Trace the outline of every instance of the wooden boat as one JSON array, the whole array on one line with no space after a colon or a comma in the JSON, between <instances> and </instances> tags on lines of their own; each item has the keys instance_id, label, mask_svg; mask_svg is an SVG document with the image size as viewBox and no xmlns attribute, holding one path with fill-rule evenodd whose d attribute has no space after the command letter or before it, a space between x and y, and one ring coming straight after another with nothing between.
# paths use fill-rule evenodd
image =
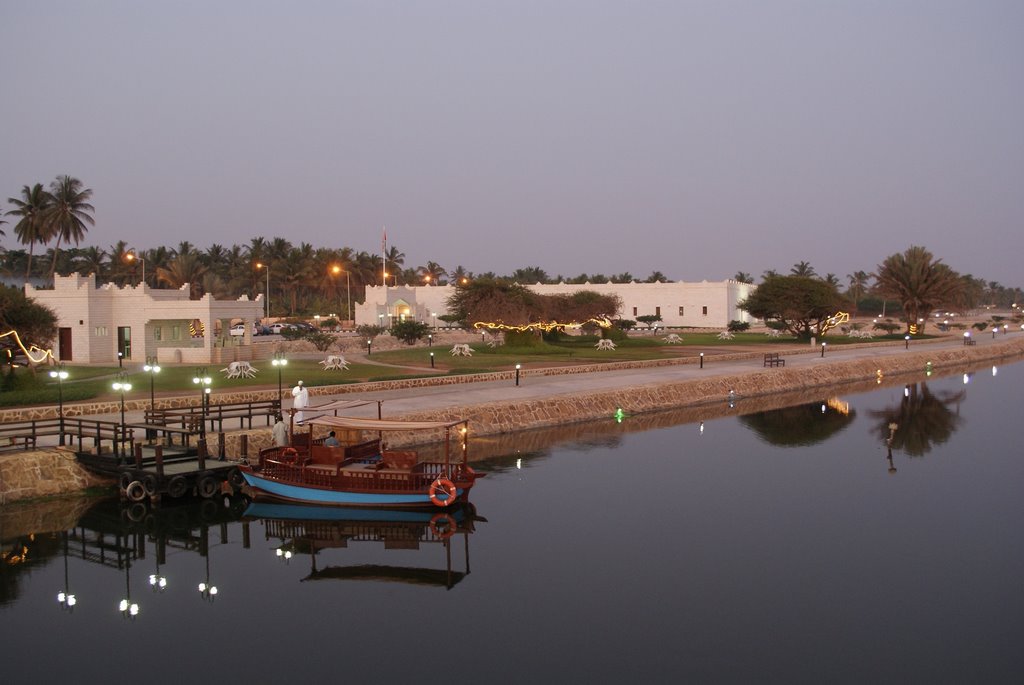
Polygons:
<instances>
[{"instance_id":1,"label":"wooden boat","mask_svg":"<svg viewBox=\"0 0 1024 685\"><path fill-rule=\"evenodd\" d=\"M254 499L348 507L447 508L459 502L465 502L478 474L468 465L466 445L467 421L401 421L324 415L305 420L309 434L293 433L292 446L261 450L257 464L242 466L241 471ZM381 438L384 433L417 431L423 434L423 443L442 441L444 459L422 460L416 450L389 450ZM312 438L313 427L329 429L347 437L350 444L331 448ZM452 438L458 439L459 458L452 458ZM360 441L365 432L376 432L377 438Z\"/></svg>"}]
</instances>

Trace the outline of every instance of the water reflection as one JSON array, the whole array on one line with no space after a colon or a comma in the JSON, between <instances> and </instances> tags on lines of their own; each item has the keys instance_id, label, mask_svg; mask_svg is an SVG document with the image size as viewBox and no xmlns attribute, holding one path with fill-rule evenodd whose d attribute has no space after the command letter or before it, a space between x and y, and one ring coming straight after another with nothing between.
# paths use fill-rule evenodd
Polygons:
<instances>
[{"instance_id":1,"label":"water reflection","mask_svg":"<svg viewBox=\"0 0 1024 685\"><path fill-rule=\"evenodd\" d=\"M797 447L815 445L832 437L843 430L855 420L856 412L845 401L836 398L783 408L739 416L739 422L754 431L761 439L770 444L783 447Z\"/></svg>"},{"instance_id":2,"label":"water reflection","mask_svg":"<svg viewBox=\"0 0 1024 685\"><path fill-rule=\"evenodd\" d=\"M469 535L475 531L475 522L486 520L477 515L474 506L468 503L450 510L398 510L331 508L253 502L245 512L245 520L259 520L263 525L266 539L275 543L275 557L289 562L298 555L309 556L310 572L301 581L338 580L394 582L451 588L469 574ZM381 543L385 550L419 550L425 546L442 546L446 567L406 566L390 564L375 564L321 565L318 561L319 555L327 550L337 550L361 543ZM461 537L464 560L463 571L453 568L452 542L456 536Z\"/></svg>"},{"instance_id":3,"label":"water reflection","mask_svg":"<svg viewBox=\"0 0 1024 685\"><path fill-rule=\"evenodd\" d=\"M907 385L898 405L871 412L872 416L878 419L875 430L891 449L900 450L910 456L922 456L931 450L933 446L945 443L957 429L960 422L959 404L966 396L966 390L937 392L932 392L926 382ZM950 408L956 404L956 411Z\"/></svg>"}]
</instances>

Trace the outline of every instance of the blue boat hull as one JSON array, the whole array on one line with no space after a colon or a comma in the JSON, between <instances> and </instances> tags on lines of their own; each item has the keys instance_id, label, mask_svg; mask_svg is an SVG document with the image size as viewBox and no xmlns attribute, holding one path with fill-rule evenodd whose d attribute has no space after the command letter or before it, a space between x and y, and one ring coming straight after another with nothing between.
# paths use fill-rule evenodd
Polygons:
<instances>
[{"instance_id":1,"label":"blue boat hull","mask_svg":"<svg viewBox=\"0 0 1024 685\"><path fill-rule=\"evenodd\" d=\"M305 487L268 479L247 471L241 472L248 485L254 490L256 500L266 498L290 502L310 503L319 505L365 507L410 507L437 508L427 492L366 493ZM464 489L458 487L452 505L464 495Z\"/></svg>"}]
</instances>

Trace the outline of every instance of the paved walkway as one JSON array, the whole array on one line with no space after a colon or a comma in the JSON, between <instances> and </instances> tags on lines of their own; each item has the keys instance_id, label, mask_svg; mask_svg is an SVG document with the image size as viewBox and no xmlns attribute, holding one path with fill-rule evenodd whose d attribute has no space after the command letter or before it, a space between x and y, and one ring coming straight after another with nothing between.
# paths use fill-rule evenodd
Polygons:
<instances>
[{"instance_id":1,"label":"paved walkway","mask_svg":"<svg viewBox=\"0 0 1024 685\"><path fill-rule=\"evenodd\" d=\"M310 405L319 405L333 399L361 399L384 400L383 413L385 417L449 407L499 402L526 402L563 395L586 395L626 387L765 371L761 351L743 359L718 360L714 355L706 355L703 370L697 363L613 371L601 371L544 376L522 375L518 386L511 380L490 381L410 388L372 392L350 392L334 395L310 395ZM878 358L898 355L907 351L903 343L877 344L862 346L830 345L822 358L820 348L783 352L789 370L848 360ZM958 335L910 342L909 352L962 348L964 339ZM999 335L993 340L990 335L976 335L977 349L1024 336L1020 331ZM377 409L374 405L355 409L345 413L355 416L376 416ZM144 415L140 412L126 412L126 423L141 423ZM291 407L291 397L287 388L284 393L284 408ZM120 421L120 414L99 415L107 420Z\"/></svg>"}]
</instances>

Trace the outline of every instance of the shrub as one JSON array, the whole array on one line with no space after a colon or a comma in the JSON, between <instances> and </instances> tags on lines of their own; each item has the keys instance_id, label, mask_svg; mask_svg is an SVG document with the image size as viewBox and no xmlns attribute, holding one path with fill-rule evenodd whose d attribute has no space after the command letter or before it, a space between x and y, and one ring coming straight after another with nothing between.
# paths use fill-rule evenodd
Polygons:
<instances>
[{"instance_id":1,"label":"shrub","mask_svg":"<svg viewBox=\"0 0 1024 685\"><path fill-rule=\"evenodd\" d=\"M750 328L750 324L747 322L742 322L738 320L732 320L727 324L727 329L731 332L742 332L747 330Z\"/></svg>"},{"instance_id":2,"label":"shrub","mask_svg":"<svg viewBox=\"0 0 1024 685\"><path fill-rule=\"evenodd\" d=\"M326 352L336 341L336 337L331 333L324 331L315 331L307 334L304 338L308 341L320 352Z\"/></svg>"},{"instance_id":3,"label":"shrub","mask_svg":"<svg viewBox=\"0 0 1024 685\"><path fill-rule=\"evenodd\" d=\"M635 327L638 323L634 320L628 319L619 319L614 322L615 326L619 329L624 331L628 331Z\"/></svg>"},{"instance_id":4,"label":"shrub","mask_svg":"<svg viewBox=\"0 0 1024 685\"><path fill-rule=\"evenodd\" d=\"M880 322L874 324L873 329L877 330L881 330L890 335L896 331L901 328L901 325L887 320L886 322Z\"/></svg>"},{"instance_id":5,"label":"shrub","mask_svg":"<svg viewBox=\"0 0 1024 685\"><path fill-rule=\"evenodd\" d=\"M405 320L397 323L392 326L390 332L392 336L404 342L408 345L412 345L419 340L427 336L431 329L429 325L423 322L412 320Z\"/></svg>"},{"instance_id":6,"label":"shrub","mask_svg":"<svg viewBox=\"0 0 1024 685\"><path fill-rule=\"evenodd\" d=\"M385 332L386 328L376 325L368 325L364 324L356 327L356 333L362 337L372 339L380 335Z\"/></svg>"}]
</instances>

